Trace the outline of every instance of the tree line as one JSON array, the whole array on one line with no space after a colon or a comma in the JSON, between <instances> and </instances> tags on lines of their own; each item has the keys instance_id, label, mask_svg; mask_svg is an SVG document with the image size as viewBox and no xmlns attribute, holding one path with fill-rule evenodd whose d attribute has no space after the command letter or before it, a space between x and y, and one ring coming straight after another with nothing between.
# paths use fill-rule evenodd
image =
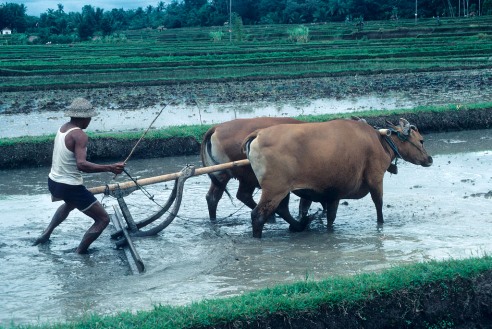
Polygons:
<instances>
[{"instance_id":1,"label":"tree line","mask_svg":"<svg viewBox=\"0 0 492 329\"><path fill-rule=\"evenodd\" d=\"M428 0L424 1L394 0L174 0L167 4L161 1L154 6L129 10L118 9L106 10L90 5L84 5L79 12L65 12L63 4L58 4L56 9L48 9L38 17L26 15L27 8L24 4L8 3L0 4L0 28L8 27L19 33L36 34L41 42L48 40L60 43L86 40L96 35L107 36L117 31L148 28L169 28L212 26L223 26L229 19L231 11L236 17L240 17L245 25L262 24L303 24L338 21L365 20L382 20L406 18L449 17L483 15L492 15L492 0Z\"/></svg>"}]
</instances>

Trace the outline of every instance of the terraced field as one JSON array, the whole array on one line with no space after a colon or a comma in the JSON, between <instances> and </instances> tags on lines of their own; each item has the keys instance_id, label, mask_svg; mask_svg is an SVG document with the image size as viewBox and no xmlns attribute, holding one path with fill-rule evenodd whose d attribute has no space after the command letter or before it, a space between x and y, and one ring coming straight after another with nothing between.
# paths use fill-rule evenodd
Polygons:
<instances>
[{"instance_id":1,"label":"terraced field","mask_svg":"<svg viewBox=\"0 0 492 329\"><path fill-rule=\"evenodd\" d=\"M309 42L297 43L289 39L289 31L296 26L286 25L264 26L245 26L241 35L242 40L229 42L228 32L222 27L188 29L125 31L108 43L103 40L69 45L3 45L0 54L0 91L42 90L160 85L241 80L288 79L306 77L318 77L396 72L437 71L463 69L492 68L492 17L484 17L442 20L439 26L434 19L422 20L416 25L413 20L367 22L361 31L352 23L333 23L309 25ZM225 31L223 39L217 42L211 41L210 32Z\"/></svg>"}]
</instances>

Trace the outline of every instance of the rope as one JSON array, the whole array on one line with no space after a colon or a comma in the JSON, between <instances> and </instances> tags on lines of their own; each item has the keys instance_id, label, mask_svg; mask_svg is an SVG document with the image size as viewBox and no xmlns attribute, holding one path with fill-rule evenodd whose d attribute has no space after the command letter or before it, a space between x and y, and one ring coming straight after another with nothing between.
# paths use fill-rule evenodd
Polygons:
<instances>
[{"instance_id":1,"label":"rope","mask_svg":"<svg viewBox=\"0 0 492 329\"><path fill-rule=\"evenodd\" d=\"M155 202L154 199L154 195L151 195L142 185L138 184L137 180L132 177L126 170L127 169L123 169L123 172L133 181L137 188L143 192L146 197Z\"/></svg>"},{"instance_id":2,"label":"rope","mask_svg":"<svg viewBox=\"0 0 492 329\"><path fill-rule=\"evenodd\" d=\"M157 202L156 202L154 198L155 196L153 195L145 189L142 185L138 184L137 180L128 173L124 168L124 173L134 182L137 188L137 189L141 190L144 195L156 205L161 209L165 208ZM201 219L204 217L184 217L177 214L172 214L170 209L165 213L167 214L171 214L176 217L184 220L188 219L195 220ZM228 215L220 218L217 220L223 220L231 217L242 210L245 206L244 203L243 205L239 207L239 208ZM106 185L106 190L103 195L103 197L101 200L101 204L105 197L109 196L109 185ZM254 194L255 196L258 192L258 189Z\"/></svg>"}]
</instances>

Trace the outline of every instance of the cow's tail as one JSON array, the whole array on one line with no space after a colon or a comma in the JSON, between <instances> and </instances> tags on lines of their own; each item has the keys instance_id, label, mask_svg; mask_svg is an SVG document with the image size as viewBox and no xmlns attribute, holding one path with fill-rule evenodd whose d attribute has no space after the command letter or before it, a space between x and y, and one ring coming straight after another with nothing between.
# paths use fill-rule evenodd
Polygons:
<instances>
[{"instance_id":1,"label":"cow's tail","mask_svg":"<svg viewBox=\"0 0 492 329\"><path fill-rule=\"evenodd\" d=\"M200 151L200 155L203 166L208 166L222 164L214 158L212 154L212 148L211 137L215 132L216 127L212 127L207 131L203 137ZM226 185L221 182L213 173L208 173L209 178L211 179L212 183L225 191L225 192L231 200L234 200L227 189ZM225 173L225 171L219 171L219 173Z\"/></svg>"},{"instance_id":2,"label":"cow's tail","mask_svg":"<svg viewBox=\"0 0 492 329\"><path fill-rule=\"evenodd\" d=\"M203 166L208 166L220 163L213 158L211 151L211 137L215 131L216 127L212 127L207 131L203 137L201 146L200 155Z\"/></svg>"},{"instance_id":3,"label":"cow's tail","mask_svg":"<svg viewBox=\"0 0 492 329\"><path fill-rule=\"evenodd\" d=\"M259 130L256 130L248 135L244 140L241 146L242 151L246 156L249 160L250 145L253 140L257 137Z\"/></svg>"}]
</instances>

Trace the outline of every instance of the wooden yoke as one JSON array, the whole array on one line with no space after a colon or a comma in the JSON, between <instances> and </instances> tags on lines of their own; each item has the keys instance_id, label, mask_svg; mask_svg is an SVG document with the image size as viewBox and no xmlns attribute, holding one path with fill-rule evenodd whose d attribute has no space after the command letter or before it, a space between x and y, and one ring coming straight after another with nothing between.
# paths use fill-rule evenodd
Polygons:
<instances>
[{"instance_id":1,"label":"wooden yoke","mask_svg":"<svg viewBox=\"0 0 492 329\"><path fill-rule=\"evenodd\" d=\"M159 183L174 180L178 178L184 174L181 172L174 173L157 176L136 180L136 184L134 181L129 181L118 184L112 184L90 188L88 189L91 193L95 194L99 194L118 189L124 190L129 188L136 187L137 185L141 186ZM194 176L211 173L212 172L229 169L242 166L249 165L250 163L248 159L241 160L200 168L196 169L193 175Z\"/></svg>"}]
</instances>

